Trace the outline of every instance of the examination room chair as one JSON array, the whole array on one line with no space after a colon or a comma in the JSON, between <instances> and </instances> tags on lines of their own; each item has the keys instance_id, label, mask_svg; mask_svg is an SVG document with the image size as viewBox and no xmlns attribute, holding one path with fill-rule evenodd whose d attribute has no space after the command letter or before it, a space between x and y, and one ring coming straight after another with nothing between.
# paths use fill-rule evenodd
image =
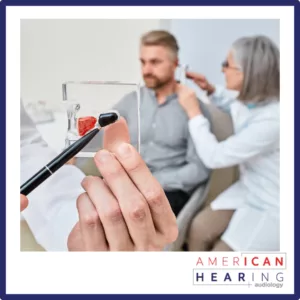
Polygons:
<instances>
[{"instance_id":1,"label":"examination room chair","mask_svg":"<svg viewBox=\"0 0 300 300\"><path fill-rule=\"evenodd\" d=\"M234 183L238 178L238 167L230 167L222 169L212 170L208 181L197 188L193 193L189 200L177 217L177 222L179 229L179 234L177 240L173 243L167 246L164 250L167 251L182 251L185 243L190 225L193 219L200 210L207 206L222 192ZM225 140L227 138L233 133L233 127L231 117L217 108L211 105L206 105L209 111L211 116L212 127L211 129L219 141Z\"/></svg>"}]
</instances>

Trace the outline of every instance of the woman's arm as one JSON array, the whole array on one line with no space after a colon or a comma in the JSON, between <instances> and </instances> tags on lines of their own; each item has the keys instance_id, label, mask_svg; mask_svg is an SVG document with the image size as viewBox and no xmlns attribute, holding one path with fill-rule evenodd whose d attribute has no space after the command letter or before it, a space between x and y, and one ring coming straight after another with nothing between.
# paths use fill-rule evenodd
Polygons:
<instances>
[{"instance_id":1,"label":"woman's arm","mask_svg":"<svg viewBox=\"0 0 300 300\"><path fill-rule=\"evenodd\" d=\"M246 161L260 154L275 148L279 141L279 132L280 128L279 117L279 106L273 106L269 108L275 110L269 114L258 116L252 119L250 123L238 133L219 143L216 138L210 131L209 121L203 115L194 91L179 84L177 89L179 102L189 117L189 129L198 154L200 158L208 168L223 168L236 165Z\"/></svg>"},{"instance_id":2,"label":"woman's arm","mask_svg":"<svg viewBox=\"0 0 300 300\"><path fill-rule=\"evenodd\" d=\"M230 106L235 100L235 98L234 93L227 90L223 87L218 85L214 85L209 82L205 76L199 73L191 72L187 72L186 74L187 78L191 79L199 88L207 92L207 96L208 96L212 103L225 112L229 113Z\"/></svg>"},{"instance_id":3,"label":"woman's arm","mask_svg":"<svg viewBox=\"0 0 300 300\"><path fill-rule=\"evenodd\" d=\"M232 92L229 91L223 87L218 85L216 85L214 91L209 97L210 100L212 104L213 104L219 108L223 111L227 113L230 113L230 107L236 100Z\"/></svg>"},{"instance_id":4,"label":"woman's arm","mask_svg":"<svg viewBox=\"0 0 300 300\"><path fill-rule=\"evenodd\" d=\"M279 136L280 128L279 119L275 118L263 119L253 119L250 124L238 133L221 142L218 142L215 136L210 131L207 119L203 115L199 115L189 120L189 129L195 145L197 153L207 167L212 169L230 167L244 162L250 159L273 149L275 150L279 142Z\"/></svg>"}]
</instances>

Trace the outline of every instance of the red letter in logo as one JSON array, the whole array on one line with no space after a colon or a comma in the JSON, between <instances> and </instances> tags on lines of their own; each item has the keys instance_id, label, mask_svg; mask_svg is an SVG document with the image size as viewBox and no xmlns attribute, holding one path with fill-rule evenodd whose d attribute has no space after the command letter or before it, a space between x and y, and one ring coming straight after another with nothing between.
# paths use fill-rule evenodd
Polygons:
<instances>
[{"instance_id":1,"label":"red letter in logo","mask_svg":"<svg viewBox=\"0 0 300 300\"><path fill-rule=\"evenodd\" d=\"M254 259L258 259L258 257L253 257L252 260L252 265L257 266L259 265L254 263Z\"/></svg>"},{"instance_id":2,"label":"red letter in logo","mask_svg":"<svg viewBox=\"0 0 300 300\"><path fill-rule=\"evenodd\" d=\"M197 262L196 265L197 267L199 263L200 264L203 266L203 263L201 258L199 257Z\"/></svg>"},{"instance_id":3,"label":"red letter in logo","mask_svg":"<svg viewBox=\"0 0 300 300\"><path fill-rule=\"evenodd\" d=\"M269 260L267 256L264 261L263 266L267 265L270 266L271 265Z\"/></svg>"}]
</instances>

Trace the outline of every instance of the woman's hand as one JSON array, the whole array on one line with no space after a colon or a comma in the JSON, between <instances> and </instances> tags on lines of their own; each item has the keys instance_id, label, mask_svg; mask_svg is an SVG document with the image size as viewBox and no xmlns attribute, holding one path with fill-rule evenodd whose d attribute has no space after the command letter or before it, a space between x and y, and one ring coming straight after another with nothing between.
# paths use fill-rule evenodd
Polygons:
<instances>
[{"instance_id":1,"label":"woman's hand","mask_svg":"<svg viewBox=\"0 0 300 300\"><path fill-rule=\"evenodd\" d=\"M187 72L186 75L187 78L193 80L196 85L202 89L202 90L207 91L207 94L210 95L214 93L215 91L215 87L211 84L208 81L204 75L198 73L192 72Z\"/></svg>"},{"instance_id":2,"label":"woman's hand","mask_svg":"<svg viewBox=\"0 0 300 300\"><path fill-rule=\"evenodd\" d=\"M28 201L27 197L21 194L20 195L20 211L23 211L28 205Z\"/></svg>"},{"instance_id":3,"label":"woman's hand","mask_svg":"<svg viewBox=\"0 0 300 300\"><path fill-rule=\"evenodd\" d=\"M79 216L79 221L69 236L68 247L70 251L152 251L161 250L168 244L176 240L178 232L175 216L161 186L151 173L139 154L133 146L129 144L129 135L127 125L123 118L119 121L105 128L104 139L104 150L100 150L95 156L95 163L103 177L88 177L83 180L82 185L86 192L78 198L77 205Z\"/></svg>"},{"instance_id":4,"label":"woman's hand","mask_svg":"<svg viewBox=\"0 0 300 300\"><path fill-rule=\"evenodd\" d=\"M190 119L191 119L198 115L202 114L199 103L199 101L194 91L190 88L180 84L177 85L177 90L178 100L180 104L187 114L189 118Z\"/></svg>"}]
</instances>

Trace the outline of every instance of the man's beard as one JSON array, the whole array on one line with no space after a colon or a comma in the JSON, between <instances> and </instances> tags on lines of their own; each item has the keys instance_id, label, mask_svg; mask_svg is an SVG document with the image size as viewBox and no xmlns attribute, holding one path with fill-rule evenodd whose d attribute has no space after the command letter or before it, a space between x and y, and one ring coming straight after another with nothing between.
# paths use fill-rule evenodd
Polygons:
<instances>
[{"instance_id":1,"label":"man's beard","mask_svg":"<svg viewBox=\"0 0 300 300\"><path fill-rule=\"evenodd\" d=\"M145 84L148 88L155 89L159 89L163 87L171 81L171 78L169 78L163 79L163 80L151 75L146 75L148 76L144 76L144 80Z\"/></svg>"}]
</instances>

